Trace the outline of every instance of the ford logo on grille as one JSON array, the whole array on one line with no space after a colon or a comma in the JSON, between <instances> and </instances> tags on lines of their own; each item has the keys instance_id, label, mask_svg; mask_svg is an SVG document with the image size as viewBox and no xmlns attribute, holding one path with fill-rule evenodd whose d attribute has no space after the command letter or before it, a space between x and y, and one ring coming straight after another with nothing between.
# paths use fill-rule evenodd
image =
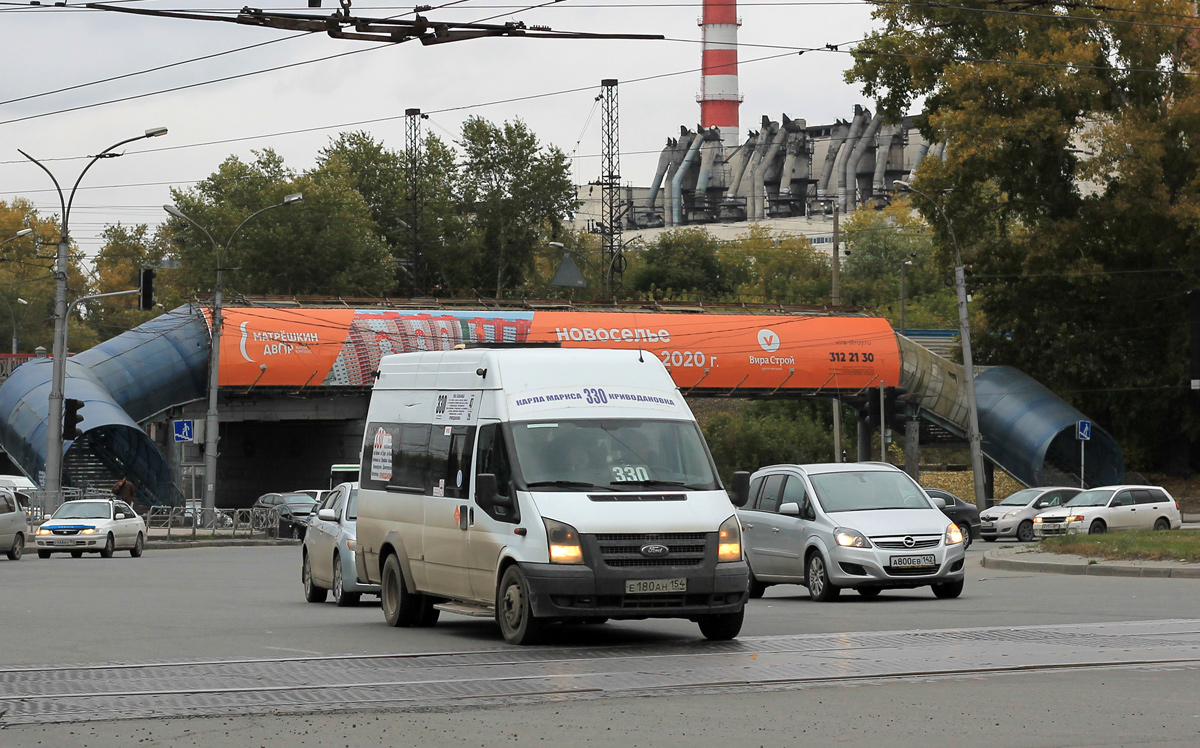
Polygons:
<instances>
[{"instance_id":1,"label":"ford logo on grille","mask_svg":"<svg viewBox=\"0 0 1200 748\"><path fill-rule=\"evenodd\" d=\"M904 545L910 548L914 546L915 542L914 538L910 536L906 536L903 540Z\"/></svg>"},{"instance_id":2,"label":"ford logo on grille","mask_svg":"<svg viewBox=\"0 0 1200 748\"><path fill-rule=\"evenodd\" d=\"M644 556L653 558L666 556L670 552L667 546L660 544L648 544L642 546L640 549L640 553Z\"/></svg>"}]
</instances>

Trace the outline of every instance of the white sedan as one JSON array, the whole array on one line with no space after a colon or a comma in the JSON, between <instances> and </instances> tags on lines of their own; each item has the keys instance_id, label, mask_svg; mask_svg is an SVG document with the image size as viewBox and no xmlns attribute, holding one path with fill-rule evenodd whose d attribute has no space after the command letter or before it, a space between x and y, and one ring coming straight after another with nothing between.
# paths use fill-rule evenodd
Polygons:
<instances>
[{"instance_id":1,"label":"white sedan","mask_svg":"<svg viewBox=\"0 0 1200 748\"><path fill-rule=\"evenodd\" d=\"M54 553L68 552L76 559L86 552L98 552L103 558L110 558L117 549L127 549L134 558L142 556L147 532L146 522L123 500L70 500L62 504L52 517L44 521L37 530L35 540L39 558L46 559Z\"/></svg>"},{"instance_id":2,"label":"white sedan","mask_svg":"<svg viewBox=\"0 0 1200 748\"><path fill-rule=\"evenodd\" d=\"M1091 489L1080 493L1063 505L1040 513L1033 519L1034 535L1040 537L1081 533L1100 534L1113 530L1151 529L1156 530L1178 529L1183 522L1178 502L1159 486L1120 485Z\"/></svg>"}]
</instances>

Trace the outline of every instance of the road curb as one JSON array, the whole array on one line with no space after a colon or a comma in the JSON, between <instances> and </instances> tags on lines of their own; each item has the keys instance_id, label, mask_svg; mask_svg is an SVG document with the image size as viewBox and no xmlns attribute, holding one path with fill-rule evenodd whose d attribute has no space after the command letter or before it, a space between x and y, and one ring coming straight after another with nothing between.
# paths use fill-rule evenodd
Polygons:
<instances>
[{"instance_id":1,"label":"road curb","mask_svg":"<svg viewBox=\"0 0 1200 748\"><path fill-rule=\"evenodd\" d=\"M986 568L1000 570L1079 575L1121 577L1175 578L1200 579L1200 566L1171 565L1167 566L1138 566L1102 561L1064 561L1060 562L1022 559L1013 558L1003 550L985 552L980 564Z\"/></svg>"},{"instance_id":2,"label":"road curb","mask_svg":"<svg viewBox=\"0 0 1200 748\"><path fill-rule=\"evenodd\" d=\"M269 539L265 540L239 539L224 539L220 540L213 540L147 541L144 546L148 550L163 550L197 548L230 547L260 547L283 546L299 546L303 541L291 539Z\"/></svg>"}]
</instances>

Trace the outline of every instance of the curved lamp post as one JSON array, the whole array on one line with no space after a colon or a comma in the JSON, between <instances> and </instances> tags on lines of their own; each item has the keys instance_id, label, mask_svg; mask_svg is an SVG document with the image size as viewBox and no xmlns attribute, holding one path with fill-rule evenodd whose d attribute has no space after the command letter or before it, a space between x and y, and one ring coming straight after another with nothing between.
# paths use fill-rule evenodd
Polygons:
<instances>
[{"instance_id":1,"label":"curved lamp post","mask_svg":"<svg viewBox=\"0 0 1200 748\"><path fill-rule=\"evenodd\" d=\"M984 481L984 470L978 410L975 390L974 373L967 304L964 267L962 262L961 251L956 239L951 221L939 202L927 194L913 187L909 182L897 180L893 184L902 189L916 193L926 199L942 217L945 222L954 247L955 255L955 275L958 304L959 327L962 346L968 411L968 437L972 466L975 500L977 507L981 510L988 508L988 499L985 492Z\"/></svg>"},{"instance_id":2,"label":"curved lamp post","mask_svg":"<svg viewBox=\"0 0 1200 748\"><path fill-rule=\"evenodd\" d=\"M66 353L67 284L70 212L75 194L84 176L97 161L103 158L115 158L124 154L113 152L121 146L143 139L165 135L168 128L159 127L146 130L142 135L123 140L110 146L92 158L80 173L73 186L68 197L64 198L63 191L53 173L41 162L18 148L19 153L42 169L51 179L60 199L61 217L60 238L57 249L55 268L56 284L51 392L49 396L44 488L53 503L57 505L61 490L63 450L62 425L62 409L65 383Z\"/></svg>"},{"instance_id":3,"label":"curved lamp post","mask_svg":"<svg viewBox=\"0 0 1200 748\"><path fill-rule=\"evenodd\" d=\"M222 301L224 257L228 252L235 237L248 222L262 213L299 202L304 198L301 192L285 196L282 202L265 207L249 215L232 231L223 248L206 228L172 205L164 205L163 209L172 216L184 220L203 233L213 245L217 263L217 269L212 318L207 409L205 424L205 488L202 505L206 518L215 507L215 485L217 462L219 420L218 412L219 362L220 340L222 325Z\"/></svg>"},{"instance_id":4,"label":"curved lamp post","mask_svg":"<svg viewBox=\"0 0 1200 748\"><path fill-rule=\"evenodd\" d=\"M0 296L9 312L13 327L12 346L12 354L18 354L19 337L17 321L16 317L11 305L5 296ZM20 230L13 236L0 242L0 247L30 234L34 231L28 227ZM17 302L22 305L28 305L28 301L18 297Z\"/></svg>"}]
</instances>

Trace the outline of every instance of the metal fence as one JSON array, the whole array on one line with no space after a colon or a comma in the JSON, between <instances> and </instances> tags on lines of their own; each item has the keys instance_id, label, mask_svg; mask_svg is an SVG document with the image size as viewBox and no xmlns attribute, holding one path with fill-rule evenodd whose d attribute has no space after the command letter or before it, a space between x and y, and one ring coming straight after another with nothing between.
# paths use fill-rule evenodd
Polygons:
<instances>
[{"instance_id":1,"label":"metal fence","mask_svg":"<svg viewBox=\"0 0 1200 748\"><path fill-rule=\"evenodd\" d=\"M268 538L278 536L280 512L278 508L206 509L191 504L183 506L153 506L143 515L151 535L155 537L178 538L218 537L229 538Z\"/></svg>"},{"instance_id":2,"label":"metal fence","mask_svg":"<svg viewBox=\"0 0 1200 748\"><path fill-rule=\"evenodd\" d=\"M110 490L93 488L82 489L76 488L63 488L58 496L41 489L29 490L19 490L18 499L26 506L28 515L32 523L40 523L56 511L63 502L84 499L104 499L111 500L115 498Z\"/></svg>"}]
</instances>

